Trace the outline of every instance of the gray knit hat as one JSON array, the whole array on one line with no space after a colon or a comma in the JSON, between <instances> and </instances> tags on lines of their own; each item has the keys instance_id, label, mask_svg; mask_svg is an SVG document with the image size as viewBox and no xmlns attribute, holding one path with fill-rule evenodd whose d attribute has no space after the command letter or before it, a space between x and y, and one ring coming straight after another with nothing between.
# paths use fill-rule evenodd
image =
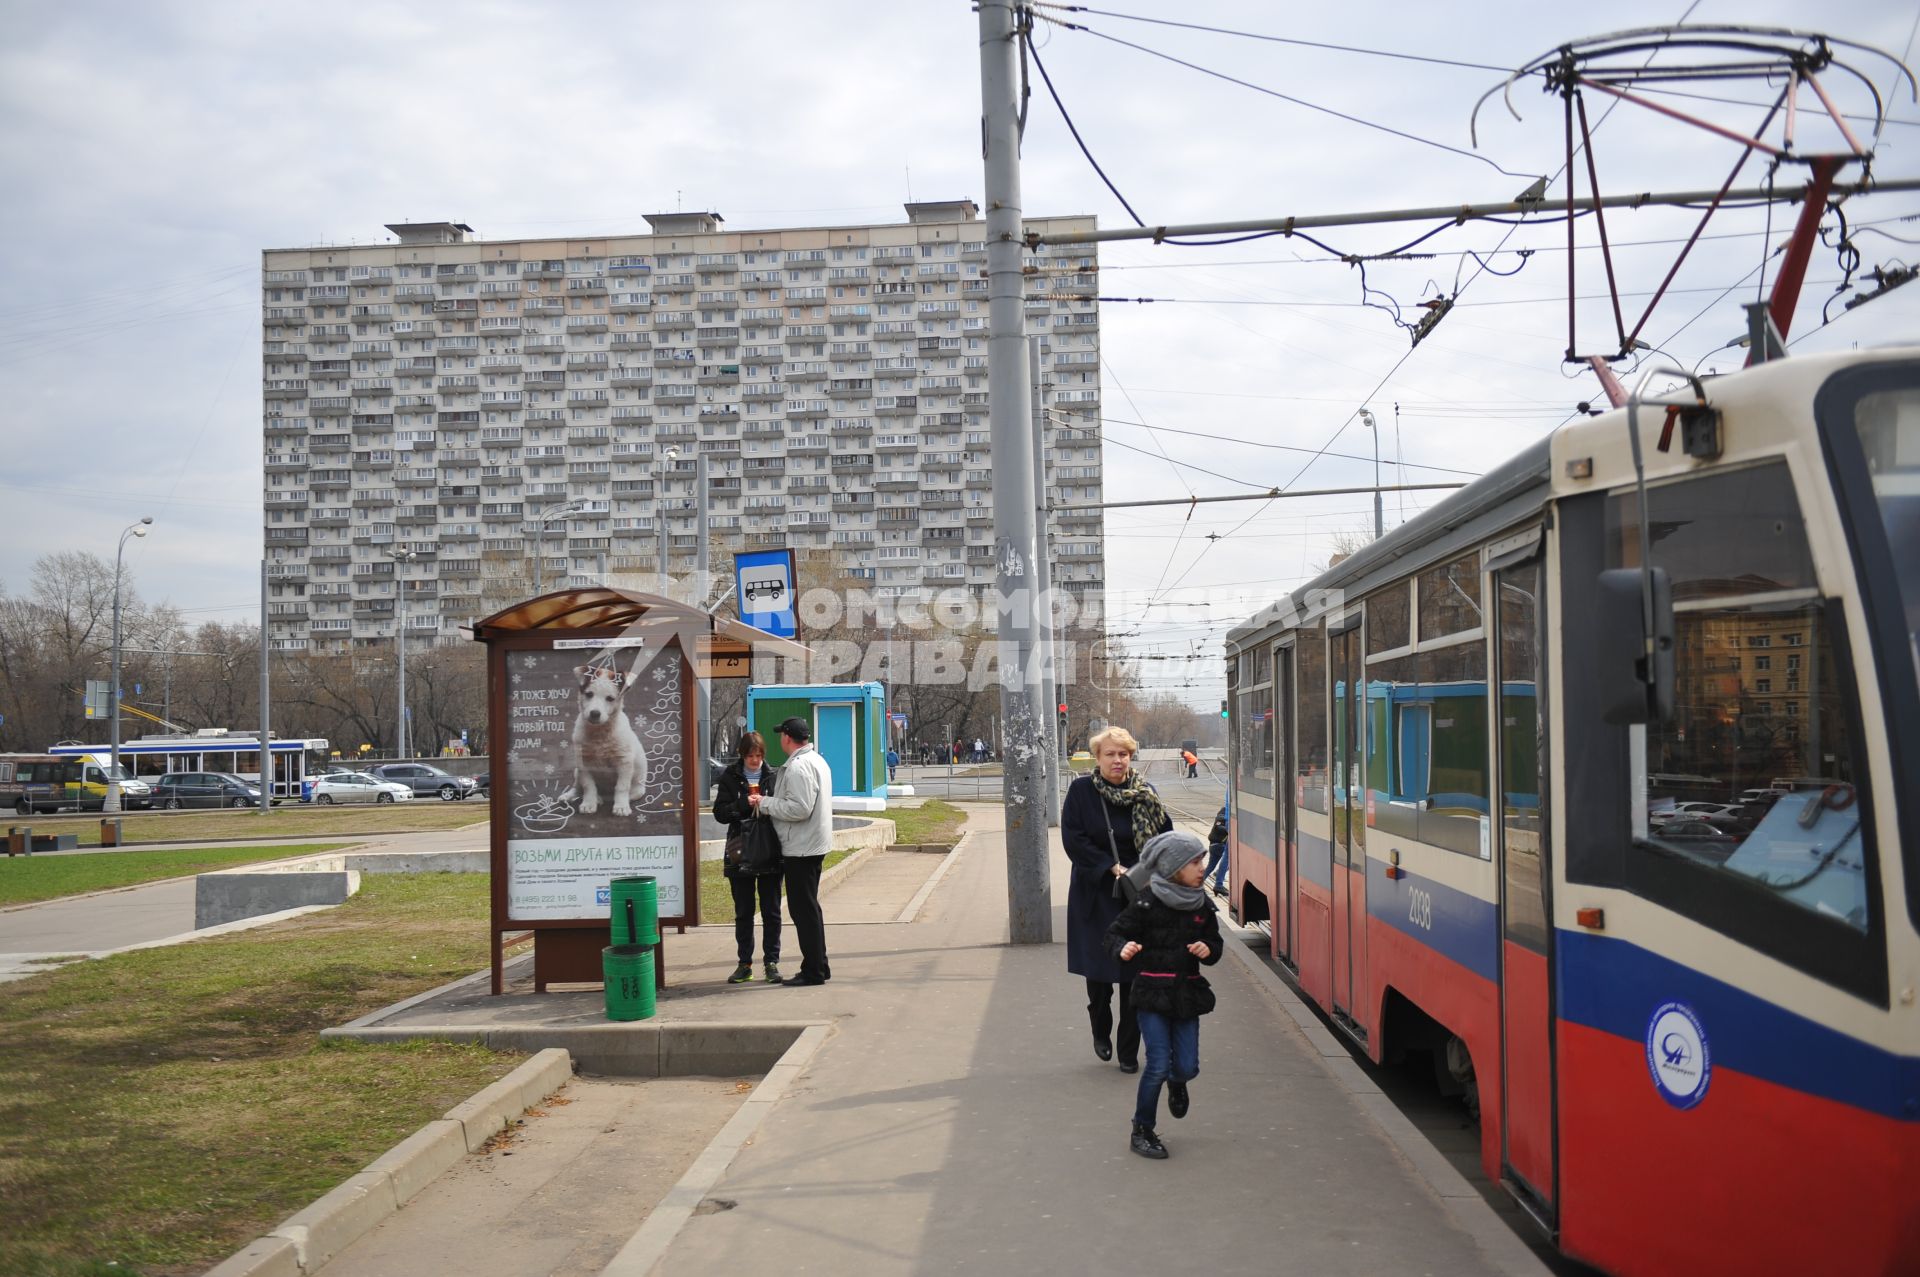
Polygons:
<instances>
[{"instance_id":1,"label":"gray knit hat","mask_svg":"<svg viewBox=\"0 0 1920 1277\"><path fill-rule=\"evenodd\" d=\"M1138 891L1145 892L1155 874L1168 879L1193 859L1207 857L1208 849L1204 841L1191 833L1179 830L1171 830L1151 837L1141 849L1138 861L1128 873Z\"/></svg>"}]
</instances>

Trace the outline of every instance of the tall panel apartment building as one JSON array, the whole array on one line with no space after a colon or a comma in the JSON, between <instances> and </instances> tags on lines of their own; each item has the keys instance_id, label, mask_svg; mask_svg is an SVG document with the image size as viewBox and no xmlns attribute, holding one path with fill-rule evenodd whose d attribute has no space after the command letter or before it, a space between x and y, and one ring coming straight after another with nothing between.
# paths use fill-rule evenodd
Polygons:
<instances>
[{"instance_id":1,"label":"tall panel apartment building","mask_svg":"<svg viewBox=\"0 0 1920 1277\"><path fill-rule=\"evenodd\" d=\"M402 609L409 638L449 641L466 622L540 588L604 583L653 590L664 518L670 574L693 570L695 454L709 456L712 569L725 575L732 550L787 546L882 595L989 588L993 580L984 225L971 201L907 204L904 224L727 232L716 213L655 214L649 235L487 242L460 223L391 224L398 243L263 252L265 522L271 638L277 649L329 651L391 643ZM1099 347L1095 249L1074 246L1029 254L1026 325L1042 341L1047 487L1053 501L1100 500ZM1096 615L1104 598L1102 521L1097 511L1053 516L1054 580ZM1091 228L1091 217L1029 220L1035 230Z\"/></svg>"}]
</instances>

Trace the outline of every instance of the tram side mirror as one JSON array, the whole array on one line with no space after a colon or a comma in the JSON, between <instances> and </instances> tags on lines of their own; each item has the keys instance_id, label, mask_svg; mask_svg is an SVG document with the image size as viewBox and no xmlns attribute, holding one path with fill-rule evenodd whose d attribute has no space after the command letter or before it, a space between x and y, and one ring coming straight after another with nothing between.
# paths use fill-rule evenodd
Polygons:
<instances>
[{"instance_id":1,"label":"tram side mirror","mask_svg":"<svg viewBox=\"0 0 1920 1277\"><path fill-rule=\"evenodd\" d=\"M1598 682L1604 721L1612 724L1663 723L1672 719L1674 707L1674 619L1669 578L1665 568L1651 568L1652 615L1647 615L1640 569L1624 568L1604 571L1598 577L1596 668L1593 673ZM1647 653L1649 634L1652 638L1651 656Z\"/></svg>"}]
</instances>

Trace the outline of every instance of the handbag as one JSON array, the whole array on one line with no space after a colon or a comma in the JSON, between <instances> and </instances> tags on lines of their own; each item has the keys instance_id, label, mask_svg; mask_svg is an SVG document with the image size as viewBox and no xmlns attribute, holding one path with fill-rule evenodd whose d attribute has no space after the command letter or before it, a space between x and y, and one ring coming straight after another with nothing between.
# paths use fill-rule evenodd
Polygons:
<instances>
[{"instance_id":1,"label":"handbag","mask_svg":"<svg viewBox=\"0 0 1920 1277\"><path fill-rule=\"evenodd\" d=\"M745 872L755 876L780 872L783 866L784 858L779 836L770 818L756 817L745 824L743 866Z\"/></svg>"},{"instance_id":2,"label":"handbag","mask_svg":"<svg viewBox=\"0 0 1920 1277\"><path fill-rule=\"evenodd\" d=\"M723 854L724 871L729 876L735 876L744 871L747 842L747 833L750 822L740 822L727 834Z\"/></svg>"}]
</instances>

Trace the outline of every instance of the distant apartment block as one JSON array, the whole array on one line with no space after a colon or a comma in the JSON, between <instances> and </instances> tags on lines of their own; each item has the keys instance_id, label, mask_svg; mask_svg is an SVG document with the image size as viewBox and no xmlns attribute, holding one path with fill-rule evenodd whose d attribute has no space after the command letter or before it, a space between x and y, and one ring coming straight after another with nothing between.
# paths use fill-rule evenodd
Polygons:
<instances>
[{"instance_id":1,"label":"distant apartment block","mask_svg":"<svg viewBox=\"0 0 1920 1277\"><path fill-rule=\"evenodd\" d=\"M489 242L461 223L390 224L397 244L265 250L263 257L264 522L272 644L283 650L338 651L391 644L403 609L409 638L452 641L460 625L539 588L601 584L653 589L665 524L668 573L693 570L695 455L708 456L711 566L724 574L735 550L786 546L879 594L922 595L993 584L985 227L971 201L907 204L905 223L728 232L717 213L654 214L647 235ZM1030 252L1025 305L1027 332L1041 338L1047 492L1054 503L1101 500L1098 261L1091 245ZM1085 511L1053 515L1053 581L1097 610L1104 596L1102 517ZM1034 229L1091 229L1092 217L1030 219Z\"/></svg>"}]
</instances>

